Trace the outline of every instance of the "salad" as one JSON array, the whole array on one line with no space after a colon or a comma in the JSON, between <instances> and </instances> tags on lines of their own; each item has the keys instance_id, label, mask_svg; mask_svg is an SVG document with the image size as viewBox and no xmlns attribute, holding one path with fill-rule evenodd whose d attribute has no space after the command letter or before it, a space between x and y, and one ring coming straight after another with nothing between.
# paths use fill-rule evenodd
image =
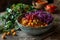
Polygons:
<instances>
[{"instance_id":1,"label":"salad","mask_svg":"<svg viewBox=\"0 0 60 40\"><path fill-rule=\"evenodd\" d=\"M22 19L20 21L21 24L27 27L34 27L35 28L48 26L51 22L52 24L53 18L53 16L47 12L42 10L36 10L38 11L28 12L30 13L25 13L24 17L22 17Z\"/></svg>"}]
</instances>

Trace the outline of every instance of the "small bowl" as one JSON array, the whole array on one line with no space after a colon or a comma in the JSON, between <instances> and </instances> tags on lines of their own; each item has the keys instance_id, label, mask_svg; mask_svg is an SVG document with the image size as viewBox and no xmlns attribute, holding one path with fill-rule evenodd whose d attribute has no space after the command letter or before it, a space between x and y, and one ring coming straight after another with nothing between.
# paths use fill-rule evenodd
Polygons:
<instances>
[{"instance_id":1,"label":"small bowl","mask_svg":"<svg viewBox=\"0 0 60 40\"><path fill-rule=\"evenodd\" d=\"M53 22L51 23L46 27L40 28L42 27L38 28L26 27L19 23L19 20L21 19L17 19L16 21L21 30L28 34L33 35L37 35L47 32L50 28L51 30Z\"/></svg>"}]
</instances>

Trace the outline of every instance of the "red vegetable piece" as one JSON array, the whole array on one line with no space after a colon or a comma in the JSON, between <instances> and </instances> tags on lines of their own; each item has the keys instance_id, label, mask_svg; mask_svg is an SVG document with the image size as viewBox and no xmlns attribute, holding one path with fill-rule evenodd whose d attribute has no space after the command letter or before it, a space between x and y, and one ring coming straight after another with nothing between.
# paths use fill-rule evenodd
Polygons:
<instances>
[{"instance_id":1,"label":"red vegetable piece","mask_svg":"<svg viewBox=\"0 0 60 40\"><path fill-rule=\"evenodd\" d=\"M55 11L57 7L54 5L48 5L45 7L46 11L51 12L55 12Z\"/></svg>"}]
</instances>

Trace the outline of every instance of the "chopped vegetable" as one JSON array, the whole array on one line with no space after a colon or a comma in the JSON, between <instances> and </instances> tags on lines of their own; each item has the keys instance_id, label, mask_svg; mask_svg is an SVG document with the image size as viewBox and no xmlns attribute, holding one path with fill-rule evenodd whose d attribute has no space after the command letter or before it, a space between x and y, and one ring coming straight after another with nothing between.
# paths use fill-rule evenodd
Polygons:
<instances>
[{"instance_id":1,"label":"chopped vegetable","mask_svg":"<svg viewBox=\"0 0 60 40\"><path fill-rule=\"evenodd\" d=\"M5 35L7 35L6 31L3 35L7 36Z\"/></svg>"},{"instance_id":2,"label":"chopped vegetable","mask_svg":"<svg viewBox=\"0 0 60 40\"><path fill-rule=\"evenodd\" d=\"M55 5L51 4L52 5L47 5L45 8L45 10L51 13L54 13L55 12L57 7Z\"/></svg>"},{"instance_id":3,"label":"chopped vegetable","mask_svg":"<svg viewBox=\"0 0 60 40\"><path fill-rule=\"evenodd\" d=\"M6 39L6 36L4 35L3 34L1 38L3 39Z\"/></svg>"},{"instance_id":4,"label":"chopped vegetable","mask_svg":"<svg viewBox=\"0 0 60 40\"><path fill-rule=\"evenodd\" d=\"M53 18L53 16L47 12L42 10L36 10L38 11L31 12L27 14L27 12L24 17L23 16L21 21L20 19L20 23L25 26L34 27L39 28L37 27L41 27L48 26L51 22L52 24Z\"/></svg>"},{"instance_id":5,"label":"chopped vegetable","mask_svg":"<svg viewBox=\"0 0 60 40\"><path fill-rule=\"evenodd\" d=\"M10 32L7 32L7 35L10 35Z\"/></svg>"},{"instance_id":6,"label":"chopped vegetable","mask_svg":"<svg viewBox=\"0 0 60 40\"><path fill-rule=\"evenodd\" d=\"M12 33L15 32L15 29L12 29L11 31Z\"/></svg>"},{"instance_id":7,"label":"chopped vegetable","mask_svg":"<svg viewBox=\"0 0 60 40\"><path fill-rule=\"evenodd\" d=\"M16 36L16 32L13 32L13 36Z\"/></svg>"}]
</instances>

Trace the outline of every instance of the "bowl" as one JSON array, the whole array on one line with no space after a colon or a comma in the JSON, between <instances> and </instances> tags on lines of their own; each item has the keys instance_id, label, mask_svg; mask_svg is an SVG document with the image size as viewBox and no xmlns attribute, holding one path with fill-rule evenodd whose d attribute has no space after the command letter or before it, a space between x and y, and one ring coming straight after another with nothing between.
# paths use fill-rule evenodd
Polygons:
<instances>
[{"instance_id":1,"label":"bowl","mask_svg":"<svg viewBox=\"0 0 60 40\"><path fill-rule=\"evenodd\" d=\"M42 27L38 28L26 27L19 23L19 19L20 21L19 17L16 21L21 30L26 33L32 35L39 35L44 33L51 29L52 27L53 22L48 25L48 26L41 28Z\"/></svg>"}]
</instances>

